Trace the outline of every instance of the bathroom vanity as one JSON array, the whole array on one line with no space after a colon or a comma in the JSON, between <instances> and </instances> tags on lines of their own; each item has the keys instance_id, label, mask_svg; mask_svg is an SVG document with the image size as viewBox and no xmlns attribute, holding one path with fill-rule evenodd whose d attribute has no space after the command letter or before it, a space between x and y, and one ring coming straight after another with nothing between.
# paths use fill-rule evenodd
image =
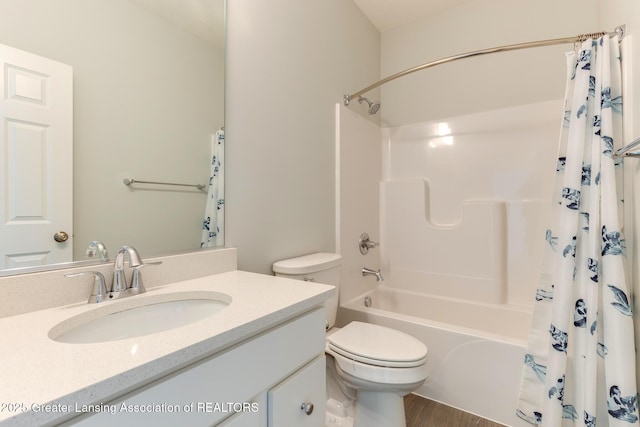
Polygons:
<instances>
[{"instance_id":1,"label":"bathroom vanity","mask_svg":"<svg viewBox=\"0 0 640 427\"><path fill-rule=\"evenodd\" d=\"M176 426L320 426L324 424L325 384L325 317L323 302L335 292L331 286L304 283L276 277L233 270L162 284L151 277L146 293L121 300L89 305L83 301L0 318L2 380L0 384L0 426L62 425L67 426ZM188 312L182 301L217 299L225 305L211 314L179 326L162 326L167 319L181 317L180 311L170 315L163 313L157 322L164 329L159 332L140 332L135 325L121 338L97 334L67 334L95 320L114 319L124 311L135 312L140 308L152 311L166 302ZM48 272L60 276L65 272Z\"/></svg>"}]
</instances>

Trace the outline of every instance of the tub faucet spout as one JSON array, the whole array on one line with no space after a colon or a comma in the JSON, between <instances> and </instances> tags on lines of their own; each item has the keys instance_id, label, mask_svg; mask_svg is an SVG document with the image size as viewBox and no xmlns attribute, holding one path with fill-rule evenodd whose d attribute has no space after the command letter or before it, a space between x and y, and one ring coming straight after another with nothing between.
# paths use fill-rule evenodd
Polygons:
<instances>
[{"instance_id":1,"label":"tub faucet spout","mask_svg":"<svg viewBox=\"0 0 640 427\"><path fill-rule=\"evenodd\" d=\"M365 266L362 270L362 274L363 276L372 275L376 277L376 281L380 282L384 280L381 273L380 269L376 270L371 269L366 267Z\"/></svg>"}]
</instances>

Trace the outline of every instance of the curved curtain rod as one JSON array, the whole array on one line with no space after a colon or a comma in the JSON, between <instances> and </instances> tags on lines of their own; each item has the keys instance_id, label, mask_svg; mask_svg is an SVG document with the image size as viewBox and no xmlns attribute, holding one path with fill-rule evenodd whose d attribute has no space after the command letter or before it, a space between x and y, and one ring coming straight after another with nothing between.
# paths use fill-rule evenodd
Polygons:
<instances>
[{"instance_id":1,"label":"curved curtain rod","mask_svg":"<svg viewBox=\"0 0 640 427\"><path fill-rule=\"evenodd\" d=\"M474 51L447 57L410 68L387 77L375 83L368 86L361 90L350 95L344 95L343 99L344 105L349 105L351 100L384 84L393 80L418 71L449 62L455 61L461 59L493 53L529 48L572 43L580 43L590 38L595 38L607 35L614 36L619 35L621 40L625 34L625 25L617 26L614 31L609 33L605 32L589 33L576 36L523 43L508 45Z\"/></svg>"}]
</instances>

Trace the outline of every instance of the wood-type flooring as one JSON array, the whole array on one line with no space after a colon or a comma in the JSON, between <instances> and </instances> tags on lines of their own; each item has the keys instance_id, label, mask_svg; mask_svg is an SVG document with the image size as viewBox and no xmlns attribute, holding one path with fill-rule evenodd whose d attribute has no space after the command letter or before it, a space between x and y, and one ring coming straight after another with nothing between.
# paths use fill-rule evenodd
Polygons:
<instances>
[{"instance_id":1,"label":"wood-type flooring","mask_svg":"<svg viewBox=\"0 0 640 427\"><path fill-rule=\"evenodd\" d=\"M404 399L407 427L504 427L503 425L468 413L413 394L409 394Z\"/></svg>"}]
</instances>

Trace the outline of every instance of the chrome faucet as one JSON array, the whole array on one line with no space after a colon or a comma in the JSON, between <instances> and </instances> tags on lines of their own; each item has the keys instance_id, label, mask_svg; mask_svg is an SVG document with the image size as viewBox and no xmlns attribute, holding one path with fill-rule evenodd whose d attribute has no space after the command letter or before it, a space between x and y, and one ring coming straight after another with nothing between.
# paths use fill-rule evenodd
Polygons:
<instances>
[{"instance_id":1,"label":"chrome faucet","mask_svg":"<svg viewBox=\"0 0 640 427\"><path fill-rule=\"evenodd\" d=\"M89 244L85 252L85 257L93 257L99 254L100 258L102 262L108 261L108 254L107 250L105 246L102 242L98 241L93 241L89 243Z\"/></svg>"},{"instance_id":2,"label":"chrome faucet","mask_svg":"<svg viewBox=\"0 0 640 427\"><path fill-rule=\"evenodd\" d=\"M157 265L162 263L162 261L155 262L151 262L134 267L132 274L131 283L130 287L128 288L128 292L133 295L143 293L147 290L144 286L143 280L141 272L142 268L151 265Z\"/></svg>"},{"instance_id":3,"label":"chrome faucet","mask_svg":"<svg viewBox=\"0 0 640 427\"><path fill-rule=\"evenodd\" d=\"M76 277L90 274L94 276L94 285L93 290L88 302L91 303L99 303L106 300L113 300L143 293L146 291L142 279L141 270L144 266L161 264L163 261L151 262L144 264L139 254L135 248L125 245L120 248L117 253L114 264L113 277L110 289L107 290L105 278L102 273L95 271L65 274L66 277ZM124 269L125 255L128 255L129 261L129 266L133 269L131 286L127 285L125 273Z\"/></svg>"},{"instance_id":4,"label":"chrome faucet","mask_svg":"<svg viewBox=\"0 0 640 427\"><path fill-rule=\"evenodd\" d=\"M129 263L130 267L138 267L144 264L143 263L136 249L126 245L121 247L118 251L115 259L112 283L110 291L110 298L115 299L125 295L119 295L128 291L124 269L124 258L126 253L129 258Z\"/></svg>"},{"instance_id":5,"label":"chrome faucet","mask_svg":"<svg viewBox=\"0 0 640 427\"><path fill-rule=\"evenodd\" d=\"M65 276L70 278L75 277L86 275L94 275L94 284L92 293L89 298L88 303L99 303L103 301L107 298L109 298L106 288L106 283L104 275L102 273L95 271L89 271L85 272L65 274Z\"/></svg>"},{"instance_id":6,"label":"chrome faucet","mask_svg":"<svg viewBox=\"0 0 640 427\"><path fill-rule=\"evenodd\" d=\"M362 270L362 274L363 276L372 275L376 277L376 281L380 282L384 280L381 273L380 269L376 270L364 267Z\"/></svg>"},{"instance_id":7,"label":"chrome faucet","mask_svg":"<svg viewBox=\"0 0 640 427\"><path fill-rule=\"evenodd\" d=\"M368 253L369 249L375 248L375 247L380 245L380 243L372 241L367 233L362 233L360 237L359 244L360 254L365 255Z\"/></svg>"}]
</instances>

